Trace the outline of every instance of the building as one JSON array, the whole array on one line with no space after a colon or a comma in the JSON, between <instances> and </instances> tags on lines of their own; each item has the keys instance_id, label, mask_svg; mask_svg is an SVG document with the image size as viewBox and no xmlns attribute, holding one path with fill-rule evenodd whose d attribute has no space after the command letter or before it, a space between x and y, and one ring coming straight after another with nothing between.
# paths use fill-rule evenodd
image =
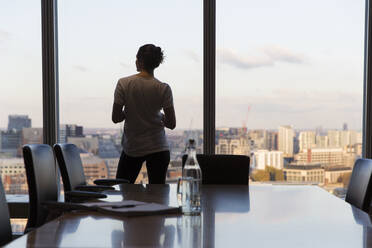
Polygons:
<instances>
[{"instance_id":1,"label":"building","mask_svg":"<svg viewBox=\"0 0 372 248\"><path fill-rule=\"evenodd\" d=\"M23 159L19 158L0 158L0 173L4 188L5 192L9 194L28 194L28 187L26 177L24 164Z\"/></svg>"},{"instance_id":2,"label":"building","mask_svg":"<svg viewBox=\"0 0 372 248\"><path fill-rule=\"evenodd\" d=\"M346 174L353 172L351 167L328 167L330 168L325 168L325 183L340 183L340 178Z\"/></svg>"},{"instance_id":3,"label":"building","mask_svg":"<svg viewBox=\"0 0 372 248\"><path fill-rule=\"evenodd\" d=\"M285 166L283 170L284 175L284 179L288 182L299 183L313 183L324 184L324 170L321 166L320 164L312 163L309 164L305 163L303 164L293 164Z\"/></svg>"},{"instance_id":4,"label":"building","mask_svg":"<svg viewBox=\"0 0 372 248\"><path fill-rule=\"evenodd\" d=\"M278 169L283 169L284 160L282 151L275 151L263 150L259 150L255 152L254 151L255 164L255 168L261 170L265 170L266 166L270 166L275 168Z\"/></svg>"},{"instance_id":5,"label":"building","mask_svg":"<svg viewBox=\"0 0 372 248\"><path fill-rule=\"evenodd\" d=\"M42 144L43 142L43 129L41 128L24 128L22 131L22 145L27 144Z\"/></svg>"},{"instance_id":6,"label":"building","mask_svg":"<svg viewBox=\"0 0 372 248\"><path fill-rule=\"evenodd\" d=\"M299 163L318 163L322 165L323 166L345 166L345 160L348 156L347 155L342 148L328 148L326 149L316 148L314 149L308 149L303 151L299 153L295 156L295 160Z\"/></svg>"},{"instance_id":7,"label":"building","mask_svg":"<svg viewBox=\"0 0 372 248\"><path fill-rule=\"evenodd\" d=\"M299 151L302 151L308 149L315 148L316 144L316 137L315 132L311 131L305 131L299 133Z\"/></svg>"},{"instance_id":8,"label":"building","mask_svg":"<svg viewBox=\"0 0 372 248\"><path fill-rule=\"evenodd\" d=\"M328 136L316 135L316 148L328 148L329 146L329 140Z\"/></svg>"},{"instance_id":9,"label":"building","mask_svg":"<svg viewBox=\"0 0 372 248\"><path fill-rule=\"evenodd\" d=\"M0 148L2 153L8 153L12 155L12 156L16 156L17 152L17 149L21 146L22 140L22 131L18 131L15 129L10 129L12 130L2 131L0 133Z\"/></svg>"},{"instance_id":10,"label":"building","mask_svg":"<svg viewBox=\"0 0 372 248\"><path fill-rule=\"evenodd\" d=\"M278 132L274 131L267 131L266 142L266 149L269 150L278 150Z\"/></svg>"},{"instance_id":11,"label":"building","mask_svg":"<svg viewBox=\"0 0 372 248\"><path fill-rule=\"evenodd\" d=\"M294 155L293 151L294 145L293 141L294 137L294 132L291 126L285 125L287 126L281 126L279 127L278 140L278 150L283 152L285 157L289 157Z\"/></svg>"},{"instance_id":12,"label":"building","mask_svg":"<svg viewBox=\"0 0 372 248\"><path fill-rule=\"evenodd\" d=\"M254 142L254 147L257 149L267 149L267 131L265 130L250 130L248 133L248 138Z\"/></svg>"},{"instance_id":13,"label":"building","mask_svg":"<svg viewBox=\"0 0 372 248\"><path fill-rule=\"evenodd\" d=\"M101 158L116 158L120 157L120 154L116 147L113 138L110 136L112 135L103 135L99 137L99 141L98 156Z\"/></svg>"},{"instance_id":14,"label":"building","mask_svg":"<svg viewBox=\"0 0 372 248\"><path fill-rule=\"evenodd\" d=\"M250 149L249 140L245 137L240 137L238 138L221 138L218 140L218 144L216 145L215 149L216 154L223 154L244 155L249 155Z\"/></svg>"},{"instance_id":15,"label":"building","mask_svg":"<svg viewBox=\"0 0 372 248\"><path fill-rule=\"evenodd\" d=\"M99 138L96 136L92 137L67 137L67 142L70 143L74 144L81 149L90 153L92 153L97 155L99 150Z\"/></svg>"},{"instance_id":16,"label":"building","mask_svg":"<svg viewBox=\"0 0 372 248\"><path fill-rule=\"evenodd\" d=\"M62 124L64 125L60 125L60 142L65 143L67 142L69 136L70 137L84 137L83 126L79 126L75 124Z\"/></svg>"},{"instance_id":17,"label":"building","mask_svg":"<svg viewBox=\"0 0 372 248\"><path fill-rule=\"evenodd\" d=\"M171 161L168 167L166 181L168 183L176 183L179 177L182 177L182 161L180 160L175 160Z\"/></svg>"},{"instance_id":18,"label":"building","mask_svg":"<svg viewBox=\"0 0 372 248\"><path fill-rule=\"evenodd\" d=\"M27 115L9 115L8 118L8 131L11 130L15 130L19 132L22 131L23 128L30 128L31 126L31 119L27 117L29 116Z\"/></svg>"},{"instance_id":19,"label":"building","mask_svg":"<svg viewBox=\"0 0 372 248\"><path fill-rule=\"evenodd\" d=\"M352 130L345 130L341 131L337 130L329 130L328 132L329 142L329 146L332 148L344 147L348 145L353 145L357 143L361 143L359 141L360 136L356 131Z\"/></svg>"},{"instance_id":20,"label":"building","mask_svg":"<svg viewBox=\"0 0 372 248\"><path fill-rule=\"evenodd\" d=\"M119 161L119 158L105 158L103 159L107 167L108 171L108 178L116 178L116 174Z\"/></svg>"},{"instance_id":21,"label":"building","mask_svg":"<svg viewBox=\"0 0 372 248\"><path fill-rule=\"evenodd\" d=\"M358 157L362 157L362 143L358 143L354 145L354 151L356 156Z\"/></svg>"},{"instance_id":22,"label":"building","mask_svg":"<svg viewBox=\"0 0 372 248\"><path fill-rule=\"evenodd\" d=\"M81 153L80 155L82 162L85 176L88 184L93 184L93 180L103 178L108 178L109 174L108 168L107 167L104 161L98 157L92 154L88 153Z\"/></svg>"}]
</instances>

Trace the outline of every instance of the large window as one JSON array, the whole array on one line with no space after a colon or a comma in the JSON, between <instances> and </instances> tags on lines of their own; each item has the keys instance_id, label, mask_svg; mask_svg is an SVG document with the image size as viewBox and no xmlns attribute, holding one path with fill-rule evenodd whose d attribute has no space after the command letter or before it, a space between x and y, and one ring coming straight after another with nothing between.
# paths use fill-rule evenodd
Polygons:
<instances>
[{"instance_id":1,"label":"large window","mask_svg":"<svg viewBox=\"0 0 372 248\"><path fill-rule=\"evenodd\" d=\"M316 183L331 188L346 187L354 160L361 156L362 146L361 130L363 83L364 1L289 1L217 1L216 132L216 154L244 154L252 157L252 180L277 180L298 183ZM59 142L70 142L79 146L88 182L100 177L115 177L121 147L122 125L111 124L111 111L114 90L118 79L135 73L135 55L141 44L152 43L161 46L165 52L165 62L155 72L155 76L172 86L177 117L177 129L167 132L171 150L171 164L168 176L169 181L180 175L180 161L188 138L196 139L199 151L202 152L203 76L203 1L173 1L169 0L125 2L115 1L76 1L66 0L58 2L59 95L60 103L57 110L60 117ZM7 82L1 85L0 139L1 173L7 193L26 193L21 146L26 143L41 143L42 137L41 43L40 2L8 2L2 4L0 19L1 80ZM146 171L142 172L137 182L146 182Z\"/></svg>"},{"instance_id":2,"label":"large window","mask_svg":"<svg viewBox=\"0 0 372 248\"><path fill-rule=\"evenodd\" d=\"M30 0L21 0L19 1L2 1L0 5L0 95L0 173L3 185L8 198L14 197L14 194L28 194L28 189L22 153L22 144L43 143L42 122L42 80L41 71L42 67L41 58L41 18L40 1ZM13 231L22 232L26 223L26 219L11 219L12 227Z\"/></svg>"},{"instance_id":3,"label":"large window","mask_svg":"<svg viewBox=\"0 0 372 248\"><path fill-rule=\"evenodd\" d=\"M165 61L155 72L155 76L162 81L167 83L172 87L177 119L177 129L167 132L168 138L171 148L171 163L168 173L168 180L171 181L181 174L180 163L187 139L191 137L197 139L200 150L202 146L202 91L203 87L202 76L203 61L202 54L202 1L194 0L190 1L172 0L150 1L75 1L67 0L58 2L59 60L60 104L60 141L74 143L83 149L81 155L88 181L101 177L115 177L121 148L122 124L112 124L111 117L114 89L119 78L137 73L135 63L137 50L141 45L152 43L161 47L165 53ZM142 171L136 182L147 182L146 171Z\"/></svg>"},{"instance_id":4,"label":"large window","mask_svg":"<svg viewBox=\"0 0 372 248\"><path fill-rule=\"evenodd\" d=\"M22 155L22 144L42 143L42 97L41 62L41 20L40 1L6 1L1 4L0 17L0 82L1 80L0 89L1 94L0 101L0 172L5 190L7 194L27 194L28 191Z\"/></svg>"},{"instance_id":5,"label":"large window","mask_svg":"<svg viewBox=\"0 0 372 248\"><path fill-rule=\"evenodd\" d=\"M364 25L364 15L365 1L294 1L290 0L278 1L217 1L217 22L216 125L216 153L223 153L252 155L254 165L253 180L262 181L276 180L299 183L317 183L326 187L334 188L346 186L355 159L361 156L362 137L361 128L362 121Z\"/></svg>"}]
</instances>

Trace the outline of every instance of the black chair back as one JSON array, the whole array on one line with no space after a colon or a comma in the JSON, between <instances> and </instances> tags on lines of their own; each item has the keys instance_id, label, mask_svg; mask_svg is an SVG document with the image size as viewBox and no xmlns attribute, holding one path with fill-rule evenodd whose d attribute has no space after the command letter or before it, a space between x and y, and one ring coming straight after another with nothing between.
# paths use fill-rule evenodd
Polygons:
<instances>
[{"instance_id":1,"label":"black chair back","mask_svg":"<svg viewBox=\"0 0 372 248\"><path fill-rule=\"evenodd\" d=\"M65 143L67 144L55 144L54 147L55 154L57 159L58 165L60 169L64 187L65 192L74 190L76 186L82 185L86 185L86 179L84 173L83 167L79 152L77 147L73 144Z\"/></svg>"},{"instance_id":2,"label":"black chair back","mask_svg":"<svg viewBox=\"0 0 372 248\"><path fill-rule=\"evenodd\" d=\"M368 212L372 197L372 159L358 159L354 165L353 171L351 175L350 180L345 199L345 201L366 212Z\"/></svg>"},{"instance_id":3,"label":"black chair back","mask_svg":"<svg viewBox=\"0 0 372 248\"><path fill-rule=\"evenodd\" d=\"M350 180L346 196L345 201L366 212L370 211L369 210L372 197L372 159L358 159L355 163Z\"/></svg>"},{"instance_id":4,"label":"black chair back","mask_svg":"<svg viewBox=\"0 0 372 248\"><path fill-rule=\"evenodd\" d=\"M54 155L53 150L49 145L43 144L23 145L23 155L29 191L29 215L26 227L26 231L30 228L35 228L41 226L46 222L48 215L48 210L40 204L46 201L58 201L58 193L55 158Z\"/></svg>"},{"instance_id":5,"label":"black chair back","mask_svg":"<svg viewBox=\"0 0 372 248\"><path fill-rule=\"evenodd\" d=\"M239 184L248 185L249 179L249 171L250 159L248 156L238 155L211 155L197 154L197 159L202 171L202 184ZM186 153L182 158L182 166L183 168L187 159Z\"/></svg>"},{"instance_id":6,"label":"black chair back","mask_svg":"<svg viewBox=\"0 0 372 248\"><path fill-rule=\"evenodd\" d=\"M8 210L8 206L5 195L2 182L0 176L0 246L1 246L12 240L12 232L11 227L9 214Z\"/></svg>"}]
</instances>

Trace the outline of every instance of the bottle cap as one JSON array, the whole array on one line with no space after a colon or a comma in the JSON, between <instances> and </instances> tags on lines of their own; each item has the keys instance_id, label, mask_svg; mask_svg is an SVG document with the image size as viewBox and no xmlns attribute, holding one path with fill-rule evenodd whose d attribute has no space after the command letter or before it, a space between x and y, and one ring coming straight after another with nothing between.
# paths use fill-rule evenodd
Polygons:
<instances>
[{"instance_id":1,"label":"bottle cap","mask_svg":"<svg viewBox=\"0 0 372 248\"><path fill-rule=\"evenodd\" d=\"M191 148L195 148L195 140L193 139L189 139L189 143L188 147Z\"/></svg>"}]
</instances>

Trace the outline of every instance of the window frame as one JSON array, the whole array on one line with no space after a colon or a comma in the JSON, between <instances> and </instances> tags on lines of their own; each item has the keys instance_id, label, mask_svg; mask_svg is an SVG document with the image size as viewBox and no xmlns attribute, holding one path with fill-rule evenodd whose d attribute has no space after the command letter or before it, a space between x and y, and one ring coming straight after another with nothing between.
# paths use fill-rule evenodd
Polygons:
<instances>
[{"instance_id":1,"label":"window frame","mask_svg":"<svg viewBox=\"0 0 372 248\"><path fill-rule=\"evenodd\" d=\"M42 65L43 77L42 81L43 87L43 140L45 144L53 145L58 141L59 123L58 53L57 6L57 0L41 0L42 30ZM203 132L204 136L203 149L204 154L215 154L215 133L216 99L216 0L203 0L203 104ZM372 42L372 18L370 18L371 8L371 0L366 0L365 15L364 69L363 110L363 140L362 144L363 148L362 158L372 158L372 79Z\"/></svg>"}]
</instances>

